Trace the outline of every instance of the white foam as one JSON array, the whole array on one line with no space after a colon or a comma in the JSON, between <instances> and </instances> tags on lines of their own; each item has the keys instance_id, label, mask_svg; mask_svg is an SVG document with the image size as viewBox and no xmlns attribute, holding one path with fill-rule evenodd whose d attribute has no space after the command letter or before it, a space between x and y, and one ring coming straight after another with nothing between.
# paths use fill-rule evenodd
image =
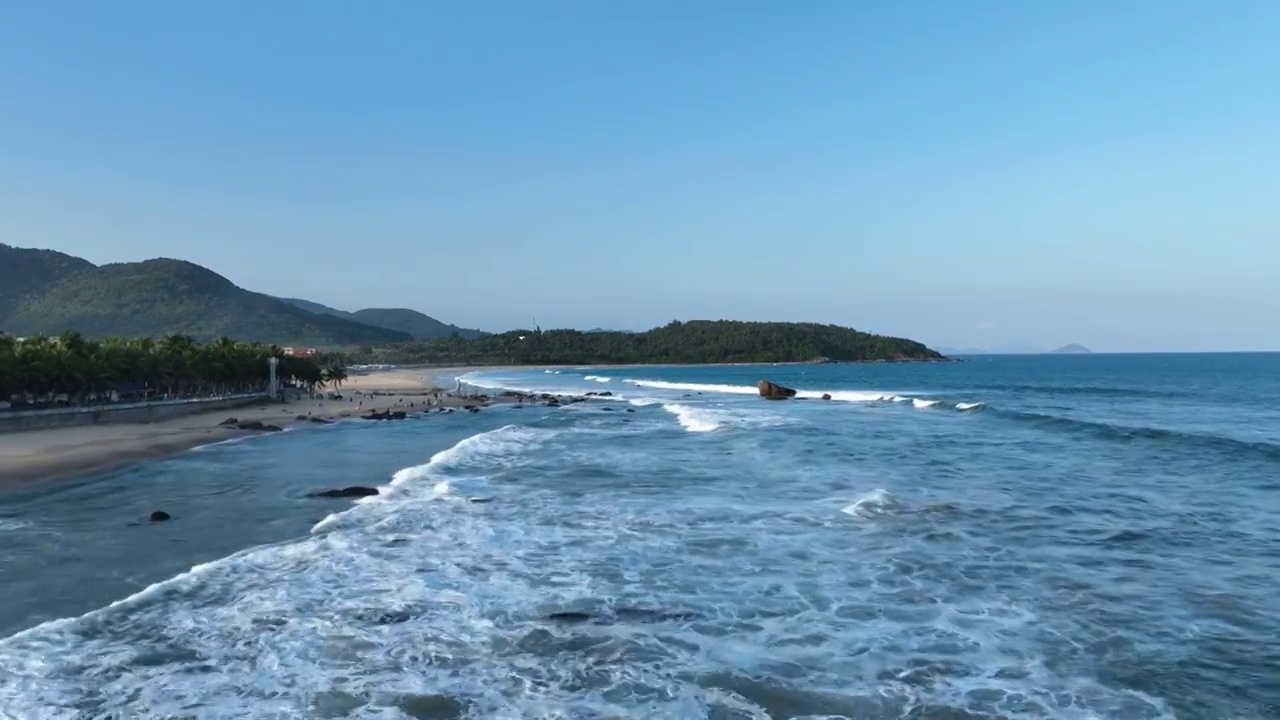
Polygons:
<instances>
[{"instance_id":1,"label":"white foam","mask_svg":"<svg viewBox=\"0 0 1280 720\"><path fill-rule=\"evenodd\" d=\"M892 512L900 508L900 504L897 498L890 492L881 488L877 488L859 498L853 503L843 508L842 512L860 518L867 518Z\"/></svg>"},{"instance_id":2,"label":"white foam","mask_svg":"<svg viewBox=\"0 0 1280 720\"><path fill-rule=\"evenodd\" d=\"M985 407L984 403L980 402L962 402L955 405L956 410L961 411L966 411L978 409Z\"/></svg>"},{"instance_id":3,"label":"white foam","mask_svg":"<svg viewBox=\"0 0 1280 720\"><path fill-rule=\"evenodd\" d=\"M721 428L721 423L715 413L703 408L696 408L685 405L675 404L665 404L661 407L677 416L678 423L689 432L710 432Z\"/></svg>"},{"instance_id":4,"label":"white foam","mask_svg":"<svg viewBox=\"0 0 1280 720\"><path fill-rule=\"evenodd\" d=\"M13 518L0 518L0 532L19 530L30 526L29 522Z\"/></svg>"},{"instance_id":5,"label":"white foam","mask_svg":"<svg viewBox=\"0 0 1280 720\"><path fill-rule=\"evenodd\" d=\"M912 406L918 409L924 409L931 408L939 404L940 401L917 398L912 398Z\"/></svg>"},{"instance_id":6,"label":"white foam","mask_svg":"<svg viewBox=\"0 0 1280 720\"><path fill-rule=\"evenodd\" d=\"M663 381L632 379L624 379L624 381L639 387L658 389L694 392L703 392L750 395L758 394L758 388L754 386L741 386L717 384L677 383Z\"/></svg>"},{"instance_id":7,"label":"white foam","mask_svg":"<svg viewBox=\"0 0 1280 720\"><path fill-rule=\"evenodd\" d=\"M509 424L499 428L467 437L450 447L434 454L427 463L402 469L393 474L389 482L379 488L379 495L358 498L349 509L329 515L312 527L311 532L316 533L332 528L337 522L360 506L390 502L397 493L425 480L436 479L431 491L431 497L442 497L451 493L448 479L439 479L438 475L450 469L465 465L487 455L508 455L517 453L537 441L555 432L539 430L516 424Z\"/></svg>"},{"instance_id":8,"label":"white foam","mask_svg":"<svg viewBox=\"0 0 1280 720\"><path fill-rule=\"evenodd\" d=\"M607 376L588 375L584 376L584 380L590 380L602 383L606 383L610 382L613 378Z\"/></svg>"}]
</instances>

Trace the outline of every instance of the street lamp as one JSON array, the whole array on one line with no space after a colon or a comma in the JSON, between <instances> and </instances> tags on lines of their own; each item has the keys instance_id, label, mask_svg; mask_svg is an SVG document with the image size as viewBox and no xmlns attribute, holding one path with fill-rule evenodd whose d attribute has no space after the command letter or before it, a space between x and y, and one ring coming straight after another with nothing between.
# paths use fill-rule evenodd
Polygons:
<instances>
[{"instance_id":1,"label":"street lamp","mask_svg":"<svg viewBox=\"0 0 1280 720\"><path fill-rule=\"evenodd\" d=\"M272 356L268 358L269 372L269 391L271 399L274 400L278 397L277 380L277 375L276 371L279 361L278 357Z\"/></svg>"}]
</instances>

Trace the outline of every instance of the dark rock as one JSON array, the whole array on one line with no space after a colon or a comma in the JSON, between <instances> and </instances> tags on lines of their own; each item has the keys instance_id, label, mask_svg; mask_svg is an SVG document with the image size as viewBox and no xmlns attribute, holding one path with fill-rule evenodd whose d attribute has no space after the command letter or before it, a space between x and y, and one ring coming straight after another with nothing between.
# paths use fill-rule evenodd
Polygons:
<instances>
[{"instance_id":1,"label":"dark rock","mask_svg":"<svg viewBox=\"0 0 1280 720\"><path fill-rule=\"evenodd\" d=\"M831 400L832 396L828 393L824 393L822 396L823 401L824 400Z\"/></svg>"},{"instance_id":2,"label":"dark rock","mask_svg":"<svg viewBox=\"0 0 1280 720\"><path fill-rule=\"evenodd\" d=\"M294 417L295 421L305 421L309 420L309 417L305 415L298 415Z\"/></svg>"},{"instance_id":3,"label":"dark rock","mask_svg":"<svg viewBox=\"0 0 1280 720\"><path fill-rule=\"evenodd\" d=\"M490 503L495 499L492 497L471 497L469 502L476 504L486 504Z\"/></svg>"},{"instance_id":4,"label":"dark rock","mask_svg":"<svg viewBox=\"0 0 1280 720\"><path fill-rule=\"evenodd\" d=\"M313 493L311 497L328 498L343 498L373 496L379 494L379 489L363 486L349 486L344 488L327 490Z\"/></svg>"},{"instance_id":5,"label":"dark rock","mask_svg":"<svg viewBox=\"0 0 1280 720\"><path fill-rule=\"evenodd\" d=\"M594 391L590 391L585 393L586 398L587 397L591 397L596 396L600 393L598 393Z\"/></svg>"},{"instance_id":6,"label":"dark rock","mask_svg":"<svg viewBox=\"0 0 1280 720\"><path fill-rule=\"evenodd\" d=\"M593 619L593 615L589 613L573 611L552 612L548 617L549 620L556 622L576 623L587 622Z\"/></svg>"},{"instance_id":7,"label":"dark rock","mask_svg":"<svg viewBox=\"0 0 1280 720\"><path fill-rule=\"evenodd\" d=\"M787 388L764 380L760 380L757 385L761 397L771 400L780 400L795 397L797 391L793 389Z\"/></svg>"},{"instance_id":8,"label":"dark rock","mask_svg":"<svg viewBox=\"0 0 1280 720\"><path fill-rule=\"evenodd\" d=\"M284 428L274 425L265 424L261 426L261 430L269 432L282 432Z\"/></svg>"},{"instance_id":9,"label":"dark rock","mask_svg":"<svg viewBox=\"0 0 1280 720\"><path fill-rule=\"evenodd\" d=\"M151 513L149 517L150 522L154 523L165 522L171 520L171 515L164 511L160 510L156 510Z\"/></svg>"},{"instance_id":10,"label":"dark rock","mask_svg":"<svg viewBox=\"0 0 1280 720\"><path fill-rule=\"evenodd\" d=\"M361 619L366 619L378 625L388 625L404 623L412 619L413 615L408 610L394 610L381 613L377 613L366 616Z\"/></svg>"},{"instance_id":11,"label":"dark rock","mask_svg":"<svg viewBox=\"0 0 1280 720\"><path fill-rule=\"evenodd\" d=\"M627 408L626 407L625 412L629 413L633 413L637 411L633 408Z\"/></svg>"},{"instance_id":12,"label":"dark rock","mask_svg":"<svg viewBox=\"0 0 1280 720\"><path fill-rule=\"evenodd\" d=\"M610 412L614 410L614 408L606 406L601 408L601 411L608 411Z\"/></svg>"},{"instance_id":13,"label":"dark rock","mask_svg":"<svg viewBox=\"0 0 1280 720\"><path fill-rule=\"evenodd\" d=\"M411 694L402 696L397 702L397 706L404 715L415 720L459 720L468 716L472 709L469 703L449 695L427 695Z\"/></svg>"},{"instance_id":14,"label":"dark rock","mask_svg":"<svg viewBox=\"0 0 1280 720\"><path fill-rule=\"evenodd\" d=\"M560 611L549 614L548 619L555 622L568 623L578 623L593 622L597 624L607 624L613 622L648 623L667 622L689 622L701 619L701 615L686 611L667 611L643 608L619 607L611 613L606 612L596 613L584 611Z\"/></svg>"},{"instance_id":15,"label":"dark rock","mask_svg":"<svg viewBox=\"0 0 1280 720\"><path fill-rule=\"evenodd\" d=\"M318 417L308 417L309 422L316 424L332 424L333 421L324 418Z\"/></svg>"},{"instance_id":16,"label":"dark rock","mask_svg":"<svg viewBox=\"0 0 1280 720\"><path fill-rule=\"evenodd\" d=\"M612 397L614 394L610 391L605 391L603 392L599 392L598 395L600 397Z\"/></svg>"},{"instance_id":17,"label":"dark rock","mask_svg":"<svg viewBox=\"0 0 1280 720\"><path fill-rule=\"evenodd\" d=\"M407 416L406 412L402 411L395 411L390 414L390 420L404 420Z\"/></svg>"},{"instance_id":18,"label":"dark rock","mask_svg":"<svg viewBox=\"0 0 1280 720\"><path fill-rule=\"evenodd\" d=\"M226 419L218 424L221 426L234 426L239 424L239 419L232 417Z\"/></svg>"}]
</instances>

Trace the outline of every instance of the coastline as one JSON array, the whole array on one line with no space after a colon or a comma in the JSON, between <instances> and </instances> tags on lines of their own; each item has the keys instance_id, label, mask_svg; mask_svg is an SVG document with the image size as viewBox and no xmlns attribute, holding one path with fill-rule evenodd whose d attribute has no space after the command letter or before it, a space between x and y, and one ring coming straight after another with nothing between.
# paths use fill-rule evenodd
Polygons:
<instances>
[{"instance_id":1,"label":"coastline","mask_svg":"<svg viewBox=\"0 0 1280 720\"><path fill-rule=\"evenodd\" d=\"M355 418L374 413L415 412L430 399L434 407L460 407L477 401L454 394L455 379L470 373L499 370L562 369L628 369L682 367L686 365L668 363L563 365L411 365L351 374L341 389L343 400L300 397L282 403L268 403L204 412L152 423L120 423L30 430L0 435L0 494L40 483L115 471L142 461L175 455L198 447L234 439L264 434L262 430L241 430L220 425L230 416L243 423L260 423L284 429L315 426L321 422ZM780 363L706 363L707 367L762 367L809 365L813 362L788 362Z\"/></svg>"},{"instance_id":2,"label":"coastline","mask_svg":"<svg viewBox=\"0 0 1280 720\"><path fill-rule=\"evenodd\" d=\"M142 461L169 456L222 441L264 434L261 430L242 430L219 425L230 416L243 423L257 422L282 428L316 426L319 422L355 418L375 412L415 411L432 401L431 407L459 407L474 401L441 391L438 401L430 397L437 390L452 390L452 376L485 368L399 368L352 375L341 388L342 400L303 396L281 403L266 403L193 414L154 423L122 423L39 429L0 435L0 492L12 491L40 483L117 470ZM443 378L450 378L448 385L437 387Z\"/></svg>"}]
</instances>

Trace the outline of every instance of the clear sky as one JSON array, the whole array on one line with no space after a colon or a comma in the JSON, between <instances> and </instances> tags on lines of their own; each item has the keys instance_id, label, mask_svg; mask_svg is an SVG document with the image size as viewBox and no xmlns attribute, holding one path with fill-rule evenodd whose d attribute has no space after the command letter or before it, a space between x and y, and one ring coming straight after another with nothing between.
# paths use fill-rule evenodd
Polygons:
<instances>
[{"instance_id":1,"label":"clear sky","mask_svg":"<svg viewBox=\"0 0 1280 720\"><path fill-rule=\"evenodd\" d=\"M1101 350L1280 350L1280 1L1142 0L873 2L869 0L557 2L328 2L41 2L8 2L0 21L0 242L61 250L102 262L178 256L208 266L249 289L306 298L342 308L407 305L449 322L495 330L528 325L640 329L678 318L817 320L956 346L1085 344Z\"/></svg>"}]
</instances>

